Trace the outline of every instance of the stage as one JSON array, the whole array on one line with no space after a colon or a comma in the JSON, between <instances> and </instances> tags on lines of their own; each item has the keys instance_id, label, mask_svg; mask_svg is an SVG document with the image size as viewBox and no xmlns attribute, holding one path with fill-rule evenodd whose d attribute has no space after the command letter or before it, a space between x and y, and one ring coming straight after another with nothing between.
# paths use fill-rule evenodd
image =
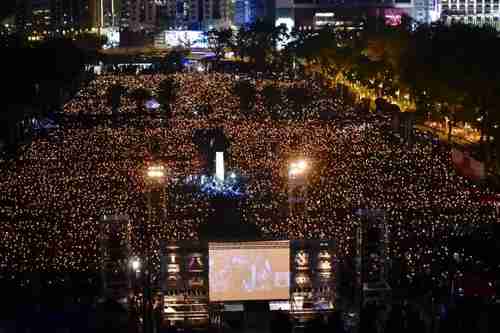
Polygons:
<instances>
[{"instance_id":1,"label":"stage","mask_svg":"<svg viewBox=\"0 0 500 333\"><path fill-rule=\"evenodd\" d=\"M336 261L334 241L295 240L291 241L250 242L172 242L163 244L161 255L161 271L158 288L162 312L162 320L165 325L173 325L194 328L203 328L212 327L225 332L268 332L273 322L282 321L284 313L293 327L301 328L309 321L321 314L326 316L336 309Z\"/></svg>"}]
</instances>

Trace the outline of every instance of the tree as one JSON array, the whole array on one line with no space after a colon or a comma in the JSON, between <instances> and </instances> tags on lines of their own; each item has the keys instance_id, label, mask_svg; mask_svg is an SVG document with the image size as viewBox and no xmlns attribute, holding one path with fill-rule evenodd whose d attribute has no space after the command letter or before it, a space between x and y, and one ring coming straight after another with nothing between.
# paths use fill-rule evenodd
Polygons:
<instances>
[{"instance_id":1,"label":"tree","mask_svg":"<svg viewBox=\"0 0 500 333\"><path fill-rule=\"evenodd\" d=\"M307 69L312 73L317 73L321 75L328 73L336 63L336 57L339 50L334 31L330 27L326 27L316 32L308 31L295 30L292 32L293 40L287 46L285 49L290 52L303 61Z\"/></svg>"},{"instance_id":2,"label":"tree","mask_svg":"<svg viewBox=\"0 0 500 333\"><path fill-rule=\"evenodd\" d=\"M83 74L86 60L86 55L81 49L77 48L71 40L67 39L51 39L40 44L31 50L31 59L43 59L43 64L38 62L28 63L22 66L30 71L28 76L36 77L35 81L39 88L40 93L38 95L39 106L46 111L52 111L60 107L69 93L75 90Z\"/></svg>"},{"instance_id":3,"label":"tree","mask_svg":"<svg viewBox=\"0 0 500 333\"><path fill-rule=\"evenodd\" d=\"M239 97L240 101L240 109L242 113L246 114L250 114L252 110L254 103L256 93L256 89L254 84L253 84L248 80L241 80L234 83L234 93Z\"/></svg>"},{"instance_id":4,"label":"tree","mask_svg":"<svg viewBox=\"0 0 500 333\"><path fill-rule=\"evenodd\" d=\"M262 94L264 104L271 115L273 117L275 117L275 109L281 102L282 98L280 89L276 87L276 86L272 84L268 84L262 89L261 96Z\"/></svg>"},{"instance_id":5,"label":"tree","mask_svg":"<svg viewBox=\"0 0 500 333\"><path fill-rule=\"evenodd\" d=\"M476 72L474 63L479 59L473 53L477 51L470 46L476 44L475 40L481 38L476 33L475 28L463 25L454 25L450 26L438 25L433 27L419 29L415 35L415 55L412 61L415 65L414 83L416 90L420 91L436 105L436 109L441 119L446 118L448 127L448 139L451 140L452 129L458 122L468 117L464 111L474 98L473 94L474 88L479 82L474 77Z\"/></svg>"},{"instance_id":6,"label":"tree","mask_svg":"<svg viewBox=\"0 0 500 333\"><path fill-rule=\"evenodd\" d=\"M265 21L258 21L247 27L249 28L241 27L236 37L235 49L240 57L244 58L248 57L255 69L259 71L265 71L268 65L275 53L277 44L285 39L287 35L286 27L282 25L277 27L272 23Z\"/></svg>"},{"instance_id":7,"label":"tree","mask_svg":"<svg viewBox=\"0 0 500 333\"><path fill-rule=\"evenodd\" d=\"M170 116L171 110L171 104L174 103L177 96L178 85L177 84L171 75L160 82L158 89L158 100L161 105L163 110Z\"/></svg>"},{"instance_id":8,"label":"tree","mask_svg":"<svg viewBox=\"0 0 500 333\"><path fill-rule=\"evenodd\" d=\"M184 68L184 63L185 59L189 54L189 50L178 49L174 49L167 54L164 58L162 62L160 67L163 72L169 74L182 71Z\"/></svg>"},{"instance_id":9,"label":"tree","mask_svg":"<svg viewBox=\"0 0 500 333\"><path fill-rule=\"evenodd\" d=\"M119 83L115 83L109 87L107 91L107 99L108 105L112 108L112 112L113 114L117 112L121 105L121 98L122 96L126 91L125 87L121 84Z\"/></svg>"},{"instance_id":10,"label":"tree","mask_svg":"<svg viewBox=\"0 0 500 333\"><path fill-rule=\"evenodd\" d=\"M96 51L101 49L106 43L107 45L108 40L107 36L93 33L83 33L75 35L74 42L76 46L83 50L92 51Z\"/></svg>"},{"instance_id":11,"label":"tree","mask_svg":"<svg viewBox=\"0 0 500 333\"><path fill-rule=\"evenodd\" d=\"M135 89L130 92L130 97L135 101L137 109L140 112L144 111L145 106L145 102L150 98L151 98L151 93L148 89L140 87Z\"/></svg>"},{"instance_id":12,"label":"tree","mask_svg":"<svg viewBox=\"0 0 500 333\"><path fill-rule=\"evenodd\" d=\"M463 119L480 130L480 145L487 167L491 163L492 157L491 142L490 138L494 132L494 128L499 125L499 120L498 111L500 107L500 98L498 93L500 90L500 71L491 69L496 68L495 62L500 56L500 41L495 30L489 27L461 27L461 38L469 47L464 50L466 53L463 60L466 61L467 74L463 79L464 86L469 92L464 106Z\"/></svg>"},{"instance_id":13,"label":"tree","mask_svg":"<svg viewBox=\"0 0 500 333\"><path fill-rule=\"evenodd\" d=\"M286 94L287 98L291 101L294 113L293 118L298 118L300 119L304 117L303 110L305 106L311 102L311 96L307 88L299 86L292 86L287 89Z\"/></svg>"},{"instance_id":14,"label":"tree","mask_svg":"<svg viewBox=\"0 0 500 333\"><path fill-rule=\"evenodd\" d=\"M226 29L216 30L210 30L208 33L208 42L209 48L214 52L217 62L224 58L225 50L233 47L234 43L234 38L233 31L230 27Z\"/></svg>"}]
</instances>

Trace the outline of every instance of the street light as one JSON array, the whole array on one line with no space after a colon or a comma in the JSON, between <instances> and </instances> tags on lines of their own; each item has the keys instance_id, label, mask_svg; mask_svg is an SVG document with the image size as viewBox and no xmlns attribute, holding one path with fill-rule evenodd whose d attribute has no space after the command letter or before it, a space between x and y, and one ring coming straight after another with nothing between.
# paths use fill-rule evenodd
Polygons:
<instances>
[{"instance_id":1,"label":"street light","mask_svg":"<svg viewBox=\"0 0 500 333\"><path fill-rule=\"evenodd\" d=\"M155 180L160 181L165 177L165 170L164 166L160 165L152 165L154 166L149 166L146 173L147 177L151 180Z\"/></svg>"},{"instance_id":2,"label":"street light","mask_svg":"<svg viewBox=\"0 0 500 333\"><path fill-rule=\"evenodd\" d=\"M302 158L294 161L290 162L288 169L288 200L290 204L290 211L302 210L300 206L297 206L297 203L300 202L305 203L305 198L307 195L307 179L308 171L310 168L310 164L308 160Z\"/></svg>"},{"instance_id":3,"label":"street light","mask_svg":"<svg viewBox=\"0 0 500 333\"><path fill-rule=\"evenodd\" d=\"M309 167L309 163L305 159L301 159L290 163L289 170L289 176L292 177L296 177L302 175L307 171Z\"/></svg>"},{"instance_id":4,"label":"street light","mask_svg":"<svg viewBox=\"0 0 500 333\"><path fill-rule=\"evenodd\" d=\"M141 263L140 263L139 259L136 258L130 261L132 262L130 263L132 268L135 273L139 272L141 267Z\"/></svg>"},{"instance_id":5,"label":"street light","mask_svg":"<svg viewBox=\"0 0 500 333\"><path fill-rule=\"evenodd\" d=\"M164 182L166 175L165 167L162 165L150 165L146 171L146 180L149 180L147 195L148 219L148 223L143 219L144 227L143 231L146 245L145 244L144 262L143 285L144 289L143 298L143 333L150 333L152 328L151 315L151 310L152 306L151 301L151 274L149 246L149 240L150 234L149 229L154 220L152 203L153 191L157 190L158 186L161 186ZM140 268L140 264L139 262L135 265L139 264Z\"/></svg>"}]
</instances>

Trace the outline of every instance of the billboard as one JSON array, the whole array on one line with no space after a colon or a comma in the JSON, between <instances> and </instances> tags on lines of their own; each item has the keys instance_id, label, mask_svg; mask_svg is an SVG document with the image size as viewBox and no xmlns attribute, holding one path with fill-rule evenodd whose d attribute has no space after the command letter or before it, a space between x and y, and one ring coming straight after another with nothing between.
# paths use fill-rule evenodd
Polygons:
<instances>
[{"instance_id":1,"label":"billboard","mask_svg":"<svg viewBox=\"0 0 500 333\"><path fill-rule=\"evenodd\" d=\"M262 242L216 243L209 243L209 297L211 302L222 301L268 300L284 300L289 299L290 277L290 246L288 241L260 241Z\"/></svg>"},{"instance_id":2,"label":"billboard","mask_svg":"<svg viewBox=\"0 0 500 333\"><path fill-rule=\"evenodd\" d=\"M202 31L188 30L166 30L165 33L165 41L168 47L174 47L197 48L208 48L208 42L206 34Z\"/></svg>"}]
</instances>

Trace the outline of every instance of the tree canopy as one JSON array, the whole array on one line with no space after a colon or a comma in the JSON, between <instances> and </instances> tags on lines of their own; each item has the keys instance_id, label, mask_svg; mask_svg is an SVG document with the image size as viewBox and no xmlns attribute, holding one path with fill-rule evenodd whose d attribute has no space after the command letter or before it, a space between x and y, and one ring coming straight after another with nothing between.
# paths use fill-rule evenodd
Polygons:
<instances>
[{"instance_id":1,"label":"tree canopy","mask_svg":"<svg viewBox=\"0 0 500 333\"><path fill-rule=\"evenodd\" d=\"M161 63L161 70L165 73L169 74L182 71L184 68L184 63L185 59L189 54L189 50L181 49L173 49L166 55Z\"/></svg>"},{"instance_id":2,"label":"tree canopy","mask_svg":"<svg viewBox=\"0 0 500 333\"><path fill-rule=\"evenodd\" d=\"M208 43L209 47L214 53L217 60L224 59L225 51L235 46L234 41L235 37L231 28L226 28L228 29L224 29L218 30L214 29L208 32Z\"/></svg>"},{"instance_id":3,"label":"tree canopy","mask_svg":"<svg viewBox=\"0 0 500 333\"><path fill-rule=\"evenodd\" d=\"M256 92L256 89L254 84L248 80L241 80L234 83L234 90L235 94L239 97L240 101L240 108L242 112L247 114L251 113L254 104Z\"/></svg>"}]
</instances>

